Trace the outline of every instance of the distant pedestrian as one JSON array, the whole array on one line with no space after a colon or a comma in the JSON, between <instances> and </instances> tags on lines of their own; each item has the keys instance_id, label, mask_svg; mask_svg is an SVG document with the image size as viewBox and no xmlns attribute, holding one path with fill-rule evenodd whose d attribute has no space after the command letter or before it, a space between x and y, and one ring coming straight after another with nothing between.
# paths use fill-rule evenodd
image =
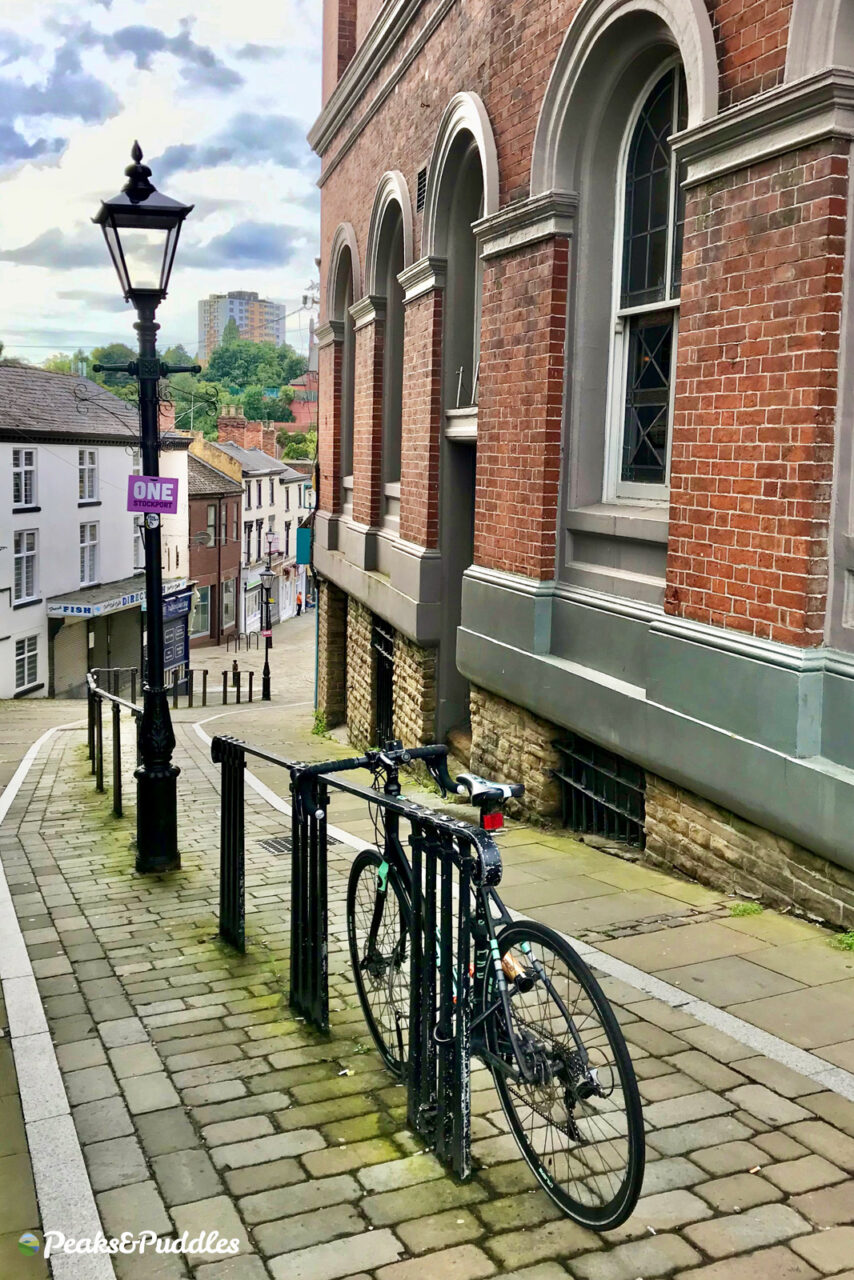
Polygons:
<instances>
[{"instance_id":1,"label":"distant pedestrian","mask_svg":"<svg viewBox=\"0 0 854 1280\"><path fill-rule=\"evenodd\" d=\"M303 601L302 593L298 591L296 598L296 608L297 616L301 616L300 615L302 611Z\"/></svg>"}]
</instances>

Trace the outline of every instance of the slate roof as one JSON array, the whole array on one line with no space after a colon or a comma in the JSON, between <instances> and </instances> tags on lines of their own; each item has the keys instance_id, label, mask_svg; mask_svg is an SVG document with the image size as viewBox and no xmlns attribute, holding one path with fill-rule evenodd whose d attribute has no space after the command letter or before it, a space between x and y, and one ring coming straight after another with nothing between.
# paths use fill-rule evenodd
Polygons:
<instances>
[{"instance_id":1,"label":"slate roof","mask_svg":"<svg viewBox=\"0 0 854 1280\"><path fill-rule=\"evenodd\" d=\"M198 458L191 453L188 458L188 492L190 497L213 495L242 494L243 488L241 483Z\"/></svg>"},{"instance_id":2,"label":"slate roof","mask_svg":"<svg viewBox=\"0 0 854 1280\"><path fill-rule=\"evenodd\" d=\"M277 475L281 480L289 481L300 478L298 474L285 464L265 453L256 447L245 449L231 442L220 442L217 446L239 462L245 475Z\"/></svg>"},{"instance_id":3,"label":"slate roof","mask_svg":"<svg viewBox=\"0 0 854 1280\"><path fill-rule=\"evenodd\" d=\"M28 366L0 365L0 438L15 439L83 439L125 444L140 437L137 409L87 378L69 374L56 373Z\"/></svg>"}]
</instances>

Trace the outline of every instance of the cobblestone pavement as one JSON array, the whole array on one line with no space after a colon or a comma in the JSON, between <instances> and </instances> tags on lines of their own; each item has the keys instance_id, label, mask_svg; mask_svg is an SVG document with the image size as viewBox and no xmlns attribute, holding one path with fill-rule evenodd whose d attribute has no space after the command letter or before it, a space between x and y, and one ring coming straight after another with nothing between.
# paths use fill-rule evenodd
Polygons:
<instances>
[{"instance_id":1,"label":"cobblestone pavement","mask_svg":"<svg viewBox=\"0 0 854 1280\"><path fill-rule=\"evenodd\" d=\"M145 880L132 871L132 817L117 821L91 783L82 733L60 733L46 748L14 803L2 832L3 862L44 1005L92 1185L106 1232L152 1230L165 1237L211 1229L240 1240L240 1255L227 1261L159 1255L116 1257L116 1276L160 1280L192 1274L199 1280L333 1280L353 1276L378 1280L473 1280L488 1276L532 1280L627 1280L673 1274L714 1280L854 1274L854 1105L644 994L606 977L604 985L620 1011L645 1096L650 1164L639 1210L625 1226L601 1238L563 1219L534 1184L503 1124L489 1076L481 1069L474 1078L476 1176L465 1187L456 1184L405 1130L404 1090L393 1083L369 1046L344 953L344 887L352 850L334 845L330 861L332 1035L326 1040L289 1015L286 1000L288 864L260 843L284 834L282 817L247 790L248 954L239 959L216 941L218 774L191 724L178 723L183 871ZM32 1260L18 1257L13 1268L0 1257L2 1280L33 1275ZM72 1235L74 1223L46 1223Z\"/></svg>"}]
</instances>

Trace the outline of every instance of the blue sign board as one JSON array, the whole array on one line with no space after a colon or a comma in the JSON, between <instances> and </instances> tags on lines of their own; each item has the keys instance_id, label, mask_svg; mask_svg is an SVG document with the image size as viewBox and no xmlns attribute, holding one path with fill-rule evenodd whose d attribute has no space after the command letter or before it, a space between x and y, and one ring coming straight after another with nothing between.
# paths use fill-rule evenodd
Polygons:
<instances>
[{"instance_id":1,"label":"blue sign board","mask_svg":"<svg viewBox=\"0 0 854 1280\"><path fill-rule=\"evenodd\" d=\"M298 528L296 532L296 563L299 565L309 565L311 562L311 530L308 526L304 528Z\"/></svg>"},{"instance_id":2,"label":"blue sign board","mask_svg":"<svg viewBox=\"0 0 854 1280\"><path fill-rule=\"evenodd\" d=\"M176 618L189 613L191 601L192 592L188 591L163 597L163 615L164 621Z\"/></svg>"}]
</instances>

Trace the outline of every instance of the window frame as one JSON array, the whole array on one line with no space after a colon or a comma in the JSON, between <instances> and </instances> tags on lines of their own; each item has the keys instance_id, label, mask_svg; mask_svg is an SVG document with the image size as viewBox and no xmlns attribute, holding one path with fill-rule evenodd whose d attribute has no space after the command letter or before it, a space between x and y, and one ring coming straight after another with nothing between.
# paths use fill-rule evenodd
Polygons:
<instances>
[{"instance_id":1,"label":"window frame","mask_svg":"<svg viewBox=\"0 0 854 1280\"><path fill-rule=\"evenodd\" d=\"M39 639L38 633L29 635L16 637L15 646L15 694L23 692L36 686L38 682ZM18 680L18 663L23 662L23 681ZM30 659L33 664L32 678L28 678ZM19 654L19 646L24 646L23 651Z\"/></svg>"},{"instance_id":2,"label":"window frame","mask_svg":"<svg viewBox=\"0 0 854 1280\"><path fill-rule=\"evenodd\" d=\"M625 230L628 165L631 146L640 117L656 85L672 70L677 72L672 133L677 132L680 94L685 84L684 67L676 54L659 65L649 77L634 103L620 146L616 180L616 212L612 267L611 337L609 357L606 412L604 483L603 502L665 507L669 505L676 371L679 332L680 294L674 291L673 268L676 242L679 183L678 165L672 159L669 183L665 284L666 296L663 300L625 307L621 304L625 266ZM632 318L650 316L655 313L669 314L673 317L665 472L663 483L623 481L621 475L625 431Z\"/></svg>"},{"instance_id":3,"label":"window frame","mask_svg":"<svg viewBox=\"0 0 854 1280\"><path fill-rule=\"evenodd\" d=\"M217 503L206 503L206 531L207 539L206 546L210 548L217 546Z\"/></svg>"},{"instance_id":4,"label":"window frame","mask_svg":"<svg viewBox=\"0 0 854 1280\"><path fill-rule=\"evenodd\" d=\"M20 529L13 532L13 570L12 601L15 606L29 603L39 599L39 576L38 569L39 529ZM32 589L28 594L26 587L27 563L32 560ZM18 563L22 562L21 577L22 593L18 594ZM32 549L26 547L26 539L32 534ZM23 550L18 550L18 539L22 540Z\"/></svg>"},{"instance_id":5,"label":"window frame","mask_svg":"<svg viewBox=\"0 0 854 1280\"><path fill-rule=\"evenodd\" d=\"M23 510L36 506L38 500L37 475L37 450L30 446L15 446L12 451L12 511ZM21 500L15 501L15 481L20 475ZM30 495L27 497L27 480L28 476L30 480ZM28 464L25 459L27 454L31 455L33 461ZM20 455L21 461L16 464L16 455Z\"/></svg>"},{"instance_id":6,"label":"window frame","mask_svg":"<svg viewBox=\"0 0 854 1280\"><path fill-rule=\"evenodd\" d=\"M80 579L80 587L96 585L99 580L99 522L85 521L79 525ZM83 567L84 563L83 558L85 554L89 569L89 576L84 577ZM88 532L84 541L84 530ZM90 536L94 530L94 537Z\"/></svg>"},{"instance_id":7,"label":"window frame","mask_svg":"<svg viewBox=\"0 0 854 1280\"><path fill-rule=\"evenodd\" d=\"M221 623L222 629L234 625L236 621L236 578L231 578L222 581L220 593ZM230 617L227 617L227 604L230 600Z\"/></svg>"},{"instance_id":8,"label":"window frame","mask_svg":"<svg viewBox=\"0 0 854 1280\"><path fill-rule=\"evenodd\" d=\"M98 501L99 484L98 449L87 446L78 448L78 503L80 504Z\"/></svg>"},{"instance_id":9,"label":"window frame","mask_svg":"<svg viewBox=\"0 0 854 1280\"><path fill-rule=\"evenodd\" d=\"M211 635L211 588L207 586L198 586L198 602L194 612L192 639ZM200 627L199 623L203 617L205 621L204 627Z\"/></svg>"}]
</instances>

